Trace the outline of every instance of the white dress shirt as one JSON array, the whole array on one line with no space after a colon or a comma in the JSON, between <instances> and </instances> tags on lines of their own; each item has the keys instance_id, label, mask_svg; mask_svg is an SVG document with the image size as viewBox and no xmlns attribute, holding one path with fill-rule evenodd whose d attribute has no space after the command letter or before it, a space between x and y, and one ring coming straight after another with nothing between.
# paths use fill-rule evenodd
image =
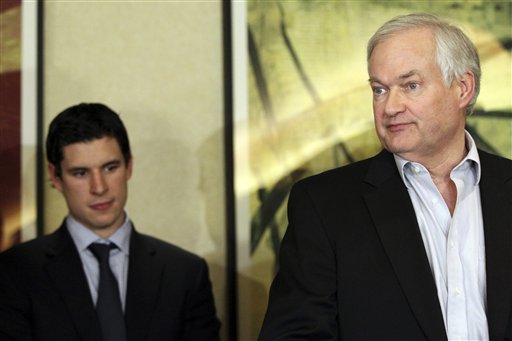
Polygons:
<instances>
[{"instance_id":1,"label":"white dress shirt","mask_svg":"<svg viewBox=\"0 0 512 341\"><path fill-rule=\"evenodd\" d=\"M480 160L472 137L466 131L466 145L469 150L468 154L452 171L450 176L457 189L457 199L455 208L452 216L443 198L433 181L427 169L419 163L407 161L395 155L395 160L414 207L421 234L436 286L447 333L449 340L489 340L486 312L486 280L484 235L479 186L480 176Z\"/></svg>"},{"instance_id":2,"label":"white dress shirt","mask_svg":"<svg viewBox=\"0 0 512 341\"><path fill-rule=\"evenodd\" d=\"M78 250L87 279L93 301L95 305L98 297L99 273L99 264L97 259L87 247L92 243L114 243L118 248L111 250L109 260L110 267L118 283L123 312L125 308L128 271L129 245L132 227L127 214L125 220L122 226L112 235L107 240L103 239L81 224L71 216L66 217L66 224L69 232Z\"/></svg>"}]
</instances>

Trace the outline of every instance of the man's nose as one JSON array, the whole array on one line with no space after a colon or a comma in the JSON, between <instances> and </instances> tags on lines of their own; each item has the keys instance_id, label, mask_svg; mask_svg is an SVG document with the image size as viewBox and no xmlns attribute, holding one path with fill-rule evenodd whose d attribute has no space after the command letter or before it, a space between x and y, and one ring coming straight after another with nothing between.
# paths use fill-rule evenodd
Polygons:
<instances>
[{"instance_id":1,"label":"man's nose","mask_svg":"<svg viewBox=\"0 0 512 341\"><path fill-rule=\"evenodd\" d=\"M92 194L99 195L103 194L108 190L108 186L106 180L104 176L101 172L93 172L91 176L91 178L90 189Z\"/></svg>"},{"instance_id":2,"label":"man's nose","mask_svg":"<svg viewBox=\"0 0 512 341\"><path fill-rule=\"evenodd\" d=\"M385 114L389 115L390 116L394 116L399 113L404 111L405 109L405 104L403 94L397 89L391 89L388 94L385 105L384 110Z\"/></svg>"}]
</instances>

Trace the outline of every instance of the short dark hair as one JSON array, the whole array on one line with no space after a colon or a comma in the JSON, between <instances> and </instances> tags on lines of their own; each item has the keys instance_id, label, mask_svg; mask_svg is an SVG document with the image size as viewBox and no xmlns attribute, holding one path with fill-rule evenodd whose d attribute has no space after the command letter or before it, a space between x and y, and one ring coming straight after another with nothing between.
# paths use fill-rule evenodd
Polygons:
<instances>
[{"instance_id":1,"label":"short dark hair","mask_svg":"<svg viewBox=\"0 0 512 341\"><path fill-rule=\"evenodd\" d=\"M87 142L105 137L111 137L118 141L126 166L131 159L131 151L127 132L125 127L118 114L105 105L100 103L83 103L69 107L61 112L54 118L50 124L46 142L46 154L48 162L55 166L57 176L61 177L61 163L63 159L63 148L71 144Z\"/></svg>"}]
</instances>

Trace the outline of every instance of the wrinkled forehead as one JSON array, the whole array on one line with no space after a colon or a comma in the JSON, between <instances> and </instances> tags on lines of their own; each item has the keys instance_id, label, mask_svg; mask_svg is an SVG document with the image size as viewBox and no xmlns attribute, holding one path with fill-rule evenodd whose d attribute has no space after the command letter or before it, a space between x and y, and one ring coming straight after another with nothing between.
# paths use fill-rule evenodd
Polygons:
<instances>
[{"instance_id":1,"label":"wrinkled forehead","mask_svg":"<svg viewBox=\"0 0 512 341\"><path fill-rule=\"evenodd\" d=\"M435 35L432 29L428 27L418 27L416 28L411 28L403 30L392 32L383 36L382 38L378 40L373 49L371 57L377 50L383 46L400 47L427 47L431 50L435 44Z\"/></svg>"},{"instance_id":2,"label":"wrinkled forehead","mask_svg":"<svg viewBox=\"0 0 512 341\"><path fill-rule=\"evenodd\" d=\"M371 77L377 77L376 73L389 69L395 70L401 74L407 73L413 70L420 70L432 67L436 65L436 52L434 36L430 30L426 29L412 29L403 31L390 35L378 43L373 50L368 63L368 72Z\"/></svg>"},{"instance_id":3,"label":"wrinkled forehead","mask_svg":"<svg viewBox=\"0 0 512 341\"><path fill-rule=\"evenodd\" d=\"M415 27L401 30L392 31L384 34L374 41L374 44L368 58L368 65L369 65L376 52L389 49L395 49L402 50L406 49L423 48L424 52L435 54L436 50L435 41L435 34L432 28L428 27Z\"/></svg>"}]
</instances>

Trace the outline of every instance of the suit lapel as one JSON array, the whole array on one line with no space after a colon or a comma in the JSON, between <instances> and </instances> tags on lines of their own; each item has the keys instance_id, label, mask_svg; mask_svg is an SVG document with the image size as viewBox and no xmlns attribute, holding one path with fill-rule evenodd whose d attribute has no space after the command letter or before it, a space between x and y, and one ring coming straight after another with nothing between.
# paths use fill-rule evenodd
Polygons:
<instances>
[{"instance_id":1,"label":"suit lapel","mask_svg":"<svg viewBox=\"0 0 512 341\"><path fill-rule=\"evenodd\" d=\"M510 163L501 163L486 153L480 152L482 176L480 185L486 252L487 301L487 311L490 339L503 339L507 328L512 328L511 322L512 286L512 169Z\"/></svg>"},{"instance_id":2,"label":"suit lapel","mask_svg":"<svg viewBox=\"0 0 512 341\"><path fill-rule=\"evenodd\" d=\"M364 196L378 234L413 313L427 338L431 340L447 340L443 318L437 295L437 291L423 243L411 201L397 170L392 154L384 151L375 158L369 169L366 181L376 188Z\"/></svg>"},{"instance_id":3,"label":"suit lapel","mask_svg":"<svg viewBox=\"0 0 512 341\"><path fill-rule=\"evenodd\" d=\"M87 281L79 255L66 227L63 224L54 235L54 241L49 247L46 254L48 259L45 269L51 279L60 293L72 320L78 333L82 339L95 340L101 339L100 329L87 282Z\"/></svg>"},{"instance_id":4,"label":"suit lapel","mask_svg":"<svg viewBox=\"0 0 512 341\"><path fill-rule=\"evenodd\" d=\"M129 269L128 275L127 292L125 314L125 318L127 323L128 337L131 340L147 339L149 335L151 319L155 312L162 275L164 270L162 263L157 261L157 251L148 241L145 237L137 233L134 228L130 242Z\"/></svg>"}]
</instances>

